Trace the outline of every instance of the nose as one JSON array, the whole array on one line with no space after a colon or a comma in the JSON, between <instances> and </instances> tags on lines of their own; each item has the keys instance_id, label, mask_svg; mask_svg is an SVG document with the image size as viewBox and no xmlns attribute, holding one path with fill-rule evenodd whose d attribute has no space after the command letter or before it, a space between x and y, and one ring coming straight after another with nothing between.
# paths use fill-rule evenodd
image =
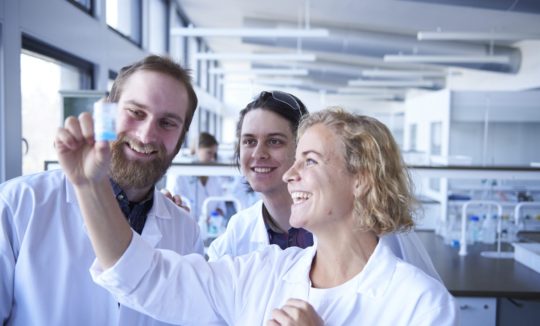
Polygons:
<instances>
[{"instance_id":1,"label":"nose","mask_svg":"<svg viewBox=\"0 0 540 326\"><path fill-rule=\"evenodd\" d=\"M148 119L144 121L143 121L139 124L138 129L136 134L138 138L139 141L146 144L152 143L157 141L157 134L158 128L157 123L155 123L152 119Z\"/></svg>"},{"instance_id":2,"label":"nose","mask_svg":"<svg viewBox=\"0 0 540 326\"><path fill-rule=\"evenodd\" d=\"M261 143L259 143L255 148L252 154L253 157L257 159L265 159L269 158L269 154L267 148Z\"/></svg>"},{"instance_id":3,"label":"nose","mask_svg":"<svg viewBox=\"0 0 540 326\"><path fill-rule=\"evenodd\" d=\"M298 181L300 178L296 166L296 161L284 174L282 178L282 179L285 183L289 183L294 181Z\"/></svg>"}]
</instances>

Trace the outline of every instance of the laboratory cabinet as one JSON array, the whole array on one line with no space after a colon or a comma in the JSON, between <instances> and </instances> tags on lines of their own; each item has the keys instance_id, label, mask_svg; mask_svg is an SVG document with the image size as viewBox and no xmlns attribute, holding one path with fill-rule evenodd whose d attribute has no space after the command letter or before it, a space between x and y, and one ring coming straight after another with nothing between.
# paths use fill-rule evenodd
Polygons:
<instances>
[{"instance_id":1,"label":"laboratory cabinet","mask_svg":"<svg viewBox=\"0 0 540 326\"><path fill-rule=\"evenodd\" d=\"M497 298L473 297L455 297L460 310L460 318L461 322L460 325L465 326L492 325L496 325L497 309Z\"/></svg>"},{"instance_id":2,"label":"laboratory cabinet","mask_svg":"<svg viewBox=\"0 0 540 326\"><path fill-rule=\"evenodd\" d=\"M446 244L443 238L430 231L416 231L432 260L435 267L447 289L455 297L461 313L461 325L504 326L508 325L515 326L539 325L540 317L540 273L512 259L497 259L482 257L480 252L497 249L495 245L476 243L469 246L467 255L463 256L459 255L459 249ZM520 239L525 238L529 241L538 241L540 234L536 233L528 233L525 237L520 234ZM512 246L504 243L502 247L502 251L513 251Z\"/></svg>"}]
</instances>

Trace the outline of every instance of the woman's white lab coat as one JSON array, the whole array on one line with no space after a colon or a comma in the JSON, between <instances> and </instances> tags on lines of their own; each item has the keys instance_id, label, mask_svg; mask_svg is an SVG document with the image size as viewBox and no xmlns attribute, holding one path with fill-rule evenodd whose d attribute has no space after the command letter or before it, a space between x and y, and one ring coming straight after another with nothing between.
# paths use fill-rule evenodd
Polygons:
<instances>
[{"instance_id":1,"label":"woman's white lab coat","mask_svg":"<svg viewBox=\"0 0 540 326\"><path fill-rule=\"evenodd\" d=\"M356 277L342 285L331 289L312 289L310 285L309 272L317 248L311 247L304 250L294 247L283 250L276 246L269 246L263 250L242 256L233 257L227 256L209 263L197 255L181 256L164 250L155 250L135 233L132 241L124 254L114 266L103 272L96 261L90 270L95 280L115 295L122 303L169 322L203 325L225 322L230 325L264 325L270 318L272 309L282 307L289 298L298 298L310 302L327 325L458 325L457 311L454 300L441 283L428 276L419 269L396 258L383 241L379 243L364 268Z\"/></svg>"},{"instance_id":2,"label":"woman's white lab coat","mask_svg":"<svg viewBox=\"0 0 540 326\"><path fill-rule=\"evenodd\" d=\"M209 247L207 253L209 260L215 260L225 255L238 256L254 251L263 249L269 245L269 241L268 236L262 215L262 199L250 207L235 214L230 220L225 233L212 242ZM413 230L409 232L397 233L389 234L381 237L381 241L385 242L388 247L392 250L395 256L411 264L416 266L431 276L440 281L440 277L435 269L431 260L421 241Z\"/></svg>"},{"instance_id":3,"label":"woman's white lab coat","mask_svg":"<svg viewBox=\"0 0 540 326\"><path fill-rule=\"evenodd\" d=\"M118 304L117 300L93 282L88 271L95 256L85 229L73 189L61 170L57 170L14 179L0 186L0 324L15 325L159 325L163 324ZM154 190L154 204L149 213L142 235L151 247L165 248L184 254L196 252L202 253L203 248L197 224L157 190Z\"/></svg>"}]
</instances>

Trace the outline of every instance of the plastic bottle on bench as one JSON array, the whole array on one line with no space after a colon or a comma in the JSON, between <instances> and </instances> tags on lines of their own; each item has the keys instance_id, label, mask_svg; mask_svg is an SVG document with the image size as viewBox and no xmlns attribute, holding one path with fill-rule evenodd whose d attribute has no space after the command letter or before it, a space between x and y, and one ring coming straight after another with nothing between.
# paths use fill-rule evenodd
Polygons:
<instances>
[{"instance_id":1,"label":"plastic bottle on bench","mask_svg":"<svg viewBox=\"0 0 540 326\"><path fill-rule=\"evenodd\" d=\"M487 215L484 220L482 226L482 242L488 244L494 244L496 240L496 216L491 217Z\"/></svg>"},{"instance_id":2,"label":"plastic bottle on bench","mask_svg":"<svg viewBox=\"0 0 540 326\"><path fill-rule=\"evenodd\" d=\"M223 224L224 226L224 219L222 215L216 210L213 210L210 215L210 219L208 225L208 237L216 237L223 233L224 229Z\"/></svg>"}]
</instances>

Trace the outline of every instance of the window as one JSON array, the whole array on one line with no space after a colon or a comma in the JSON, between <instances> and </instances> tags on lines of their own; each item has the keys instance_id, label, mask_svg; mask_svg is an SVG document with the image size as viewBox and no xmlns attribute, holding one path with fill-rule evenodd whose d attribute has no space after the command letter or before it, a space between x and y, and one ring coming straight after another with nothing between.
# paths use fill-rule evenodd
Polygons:
<instances>
[{"instance_id":1,"label":"window","mask_svg":"<svg viewBox=\"0 0 540 326\"><path fill-rule=\"evenodd\" d=\"M63 124L65 109L61 91L87 90L92 88L92 65L80 59L27 38L23 38L23 50L21 54L21 85L23 156L23 175L43 171L45 160L56 160L56 154L53 147L53 143L57 128Z\"/></svg>"},{"instance_id":2,"label":"window","mask_svg":"<svg viewBox=\"0 0 540 326\"><path fill-rule=\"evenodd\" d=\"M187 37L175 36L170 36L169 45L170 43L170 50L171 56L183 66L187 67L189 63L188 54L188 44ZM187 20L177 7L176 10L171 10L171 28L179 27L187 27Z\"/></svg>"},{"instance_id":3,"label":"window","mask_svg":"<svg viewBox=\"0 0 540 326\"><path fill-rule=\"evenodd\" d=\"M431 123L430 134L430 154L433 155L441 155L442 153L442 123L440 122L433 122Z\"/></svg>"},{"instance_id":4,"label":"window","mask_svg":"<svg viewBox=\"0 0 540 326\"><path fill-rule=\"evenodd\" d=\"M109 26L125 37L137 44L141 46L142 23L142 0L106 0L106 21Z\"/></svg>"},{"instance_id":5,"label":"window","mask_svg":"<svg viewBox=\"0 0 540 326\"><path fill-rule=\"evenodd\" d=\"M411 124L409 127L409 150L413 151L417 150L417 124Z\"/></svg>"},{"instance_id":6,"label":"window","mask_svg":"<svg viewBox=\"0 0 540 326\"><path fill-rule=\"evenodd\" d=\"M149 3L149 11L148 18L149 24L148 37L148 49L151 53L160 54L166 54L168 51L169 20L168 19L168 1L162 0L151 0Z\"/></svg>"},{"instance_id":7,"label":"window","mask_svg":"<svg viewBox=\"0 0 540 326\"><path fill-rule=\"evenodd\" d=\"M93 6L94 8L93 0L66 0L69 2L75 5L75 6L88 13L91 15L93 14Z\"/></svg>"}]
</instances>

